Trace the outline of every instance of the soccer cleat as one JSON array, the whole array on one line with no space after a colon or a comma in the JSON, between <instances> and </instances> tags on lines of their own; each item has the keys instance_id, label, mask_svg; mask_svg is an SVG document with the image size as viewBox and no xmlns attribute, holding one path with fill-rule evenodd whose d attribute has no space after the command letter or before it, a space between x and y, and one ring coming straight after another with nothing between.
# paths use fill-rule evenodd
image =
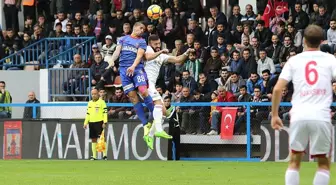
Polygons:
<instances>
[{"instance_id":1,"label":"soccer cleat","mask_svg":"<svg viewBox=\"0 0 336 185\"><path fill-rule=\"evenodd\" d=\"M104 155L103 160L108 160L106 155L105 157Z\"/></svg>"},{"instance_id":2,"label":"soccer cleat","mask_svg":"<svg viewBox=\"0 0 336 185\"><path fill-rule=\"evenodd\" d=\"M162 132L157 132L156 131L155 136L158 137L166 139L172 139L173 137L165 132L166 131L160 131Z\"/></svg>"},{"instance_id":3,"label":"soccer cleat","mask_svg":"<svg viewBox=\"0 0 336 185\"><path fill-rule=\"evenodd\" d=\"M143 138L147 145L151 150L153 150L154 140L154 138L149 136L144 136Z\"/></svg>"},{"instance_id":4,"label":"soccer cleat","mask_svg":"<svg viewBox=\"0 0 336 185\"><path fill-rule=\"evenodd\" d=\"M90 160L98 160L92 156L91 155Z\"/></svg>"},{"instance_id":5,"label":"soccer cleat","mask_svg":"<svg viewBox=\"0 0 336 185\"><path fill-rule=\"evenodd\" d=\"M148 136L149 133L152 126L152 123L148 122L144 127L143 125L144 131L144 136Z\"/></svg>"}]
</instances>

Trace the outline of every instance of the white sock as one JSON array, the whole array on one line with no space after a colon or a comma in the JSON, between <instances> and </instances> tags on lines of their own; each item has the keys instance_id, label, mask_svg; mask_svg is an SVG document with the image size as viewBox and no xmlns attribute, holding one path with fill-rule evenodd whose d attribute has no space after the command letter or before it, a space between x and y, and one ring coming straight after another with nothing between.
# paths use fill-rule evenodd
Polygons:
<instances>
[{"instance_id":1,"label":"white sock","mask_svg":"<svg viewBox=\"0 0 336 185\"><path fill-rule=\"evenodd\" d=\"M320 169L316 172L313 183L315 185L328 185L329 183L330 178L330 174L329 171Z\"/></svg>"},{"instance_id":2,"label":"white sock","mask_svg":"<svg viewBox=\"0 0 336 185\"><path fill-rule=\"evenodd\" d=\"M161 124L163 115L162 106L163 105L156 105L154 106L153 115L155 128L157 132L161 132L163 131L162 126L162 122Z\"/></svg>"},{"instance_id":3,"label":"white sock","mask_svg":"<svg viewBox=\"0 0 336 185\"><path fill-rule=\"evenodd\" d=\"M152 137L154 136L156 129L155 130L155 125L152 125L151 130L150 128L149 136Z\"/></svg>"},{"instance_id":4,"label":"white sock","mask_svg":"<svg viewBox=\"0 0 336 185\"><path fill-rule=\"evenodd\" d=\"M299 171L292 169L287 169L285 177L286 185L299 185L299 179L300 179L299 175Z\"/></svg>"}]
</instances>

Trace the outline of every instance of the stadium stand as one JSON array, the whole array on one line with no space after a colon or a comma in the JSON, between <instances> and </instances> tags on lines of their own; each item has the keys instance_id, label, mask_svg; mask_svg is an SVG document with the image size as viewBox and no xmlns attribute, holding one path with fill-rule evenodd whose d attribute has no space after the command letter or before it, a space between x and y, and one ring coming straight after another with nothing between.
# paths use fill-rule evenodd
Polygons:
<instances>
[{"instance_id":1,"label":"stadium stand","mask_svg":"<svg viewBox=\"0 0 336 185\"><path fill-rule=\"evenodd\" d=\"M196 1L192 0L171 0L167 1L145 0L122 1L116 0L75 0L60 2L56 7L47 1L27 5L23 5L24 25L19 25L17 20L19 13L12 18L5 7L5 30L1 31L0 65L2 70L29 70L49 69L50 80L49 85L51 101L86 101L90 98L89 89L95 87L106 92L106 102L119 102L114 90L121 87L118 71L119 65L117 61L112 70L107 71L104 67L111 58L119 37L130 34L133 24L138 21L143 21L148 29L143 36L147 41L149 35L158 34L173 56L179 56L189 48L194 48L196 53L191 53L183 65L166 64L162 66L157 83L158 90L165 96L172 96L173 103L184 102L269 102L272 96L272 90L288 58L303 51L302 39L303 31L308 24L319 24L325 31L325 42L320 46L323 51L336 55L336 15L335 2L331 0L313 1L288 1L288 12L283 6L281 14L263 14L268 1L257 1L256 5L239 6L238 0L229 0L225 12L221 6L221 1L215 0ZM197 107L182 107L178 109L181 119L181 134L216 135L220 133L219 123L221 115L217 112L221 107L208 106L201 109ZM252 133L258 135L258 124L269 119L269 107L251 107ZM241 145L245 134L246 111L244 107L239 107L235 124L235 134ZM146 16L146 9L153 3L160 5L165 13L158 21L149 20ZM184 143L200 141L217 144L223 142L212 138L181 138ZM283 103L291 100L292 85L283 90ZM289 107L282 107L281 114L283 119L289 119ZM134 111L130 109L129 118L135 118ZM253 142L258 143L258 139L254 137ZM107 74L102 81L102 74ZM239 12L244 9L244 15ZM197 126L192 120L197 120Z\"/></svg>"}]
</instances>

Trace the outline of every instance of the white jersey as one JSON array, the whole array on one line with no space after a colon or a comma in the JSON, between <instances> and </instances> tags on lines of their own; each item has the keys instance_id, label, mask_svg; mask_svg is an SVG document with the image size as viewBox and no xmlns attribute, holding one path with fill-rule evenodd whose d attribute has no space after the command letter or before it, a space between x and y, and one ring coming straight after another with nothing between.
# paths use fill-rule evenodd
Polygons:
<instances>
[{"instance_id":1,"label":"white jersey","mask_svg":"<svg viewBox=\"0 0 336 185\"><path fill-rule=\"evenodd\" d=\"M290 58L284 67L279 77L288 81L292 81L294 86L294 93L292 99L291 122L305 120L314 120L330 122L331 119L330 114L330 108L332 101L332 87L331 82L334 76L334 72L336 72L336 60L334 56L320 51L307 51Z\"/></svg>"},{"instance_id":2,"label":"white jersey","mask_svg":"<svg viewBox=\"0 0 336 185\"><path fill-rule=\"evenodd\" d=\"M165 54L160 54L158 57L153 60L147 61L145 63L145 71L147 75L149 83L153 83L156 84L157 79L159 75L160 69L163 63L165 63L168 61L169 55ZM146 53L155 53L152 47L148 46L147 45Z\"/></svg>"}]
</instances>

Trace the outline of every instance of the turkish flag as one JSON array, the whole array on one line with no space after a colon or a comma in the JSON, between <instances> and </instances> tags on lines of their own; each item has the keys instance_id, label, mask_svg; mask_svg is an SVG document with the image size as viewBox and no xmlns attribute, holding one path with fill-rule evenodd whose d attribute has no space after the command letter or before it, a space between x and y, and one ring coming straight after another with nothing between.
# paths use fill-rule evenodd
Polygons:
<instances>
[{"instance_id":1,"label":"turkish flag","mask_svg":"<svg viewBox=\"0 0 336 185\"><path fill-rule=\"evenodd\" d=\"M269 27L270 21L270 20L275 14L273 6L271 0L268 0L267 6L266 6L263 14L261 18L263 21L264 19L265 25L265 27Z\"/></svg>"},{"instance_id":2,"label":"turkish flag","mask_svg":"<svg viewBox=\"0 0 336 185\"><path fill-rule=\"evenodd\" d=\"M236 117L237 109L239 108L235 107L222 107L221 110L222 115L221 118L221 135L220 133L221 139L223 139L232 140L233 138L234 126Z\"/></svg>"},{"instance_id":3,"label":"turkish flag","mask_svg":"<svg viewBox=\"0 0 336 185\"><path fill-rule=\"evenodd\" d=\"M280 1L282 2L275 1L274 4L275 14L278 15L282 15L284 13L289 11L288 6L288 2L286 2Z\"/></svg>"}]
</instances>

